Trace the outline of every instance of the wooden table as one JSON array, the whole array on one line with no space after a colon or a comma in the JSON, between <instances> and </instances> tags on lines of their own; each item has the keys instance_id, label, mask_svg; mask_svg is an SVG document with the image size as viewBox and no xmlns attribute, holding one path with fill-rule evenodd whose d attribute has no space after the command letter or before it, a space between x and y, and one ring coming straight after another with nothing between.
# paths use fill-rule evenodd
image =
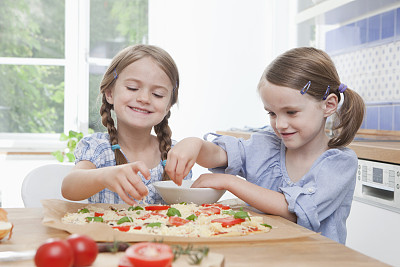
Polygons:
<instances>
[{"instance_id":1,"label":"wooden table","mask_svg":"<svg viewBox=\"0 0 400 267\"><path fill-rule=\"evenodd\" d=\"M225 266L239 266L237 267L249 266L253 267L260 266L388 266L381 262L366 256L338 243L318 234L310 235L312 236L293 239L273 240L258 242L234 243L221 243L207 244L210 248L210 252L223 254L225 258ZM37 249L37 247L47 239L51 237L65 238L70 234L64 231L47 227L41 224L43 214L42 208L12 208L7 210L9 219L14 225L13 235L10 241L0 241L0 251L19 251ZM111 254L110 253L100 253L93 266L118 266L118 260L124 253ZM1 262L0 266L34 266L33 260L29 261L9 262ZM304 228L279 217L279 219L290 225L290 227L304 231Z\"/></svg>"}]
</instances>

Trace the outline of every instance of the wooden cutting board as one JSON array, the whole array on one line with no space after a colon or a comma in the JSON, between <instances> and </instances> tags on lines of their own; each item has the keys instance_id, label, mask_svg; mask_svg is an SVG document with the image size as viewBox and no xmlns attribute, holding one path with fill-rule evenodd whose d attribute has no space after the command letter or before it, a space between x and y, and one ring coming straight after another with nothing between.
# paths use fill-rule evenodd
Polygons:
<instances>
[{"instance_id":1,"label":"wooden cutting board","mask_svg":"<svg viewBox=\"0 0 400 267\"><path fill-rule=\"evenodd\" d=\"M189 266L204 267L224 267L224 255L217 253L209 252L208 256L202 260L201 265L190 265L188 259L186 255L179 257L174 263L173 261L172 267L185 267ZM119 259L123 257L124 252L114 253L99 253L94 264L92 265L93 267L100 266L118 266Z\"/></svg>"}]
</instances>

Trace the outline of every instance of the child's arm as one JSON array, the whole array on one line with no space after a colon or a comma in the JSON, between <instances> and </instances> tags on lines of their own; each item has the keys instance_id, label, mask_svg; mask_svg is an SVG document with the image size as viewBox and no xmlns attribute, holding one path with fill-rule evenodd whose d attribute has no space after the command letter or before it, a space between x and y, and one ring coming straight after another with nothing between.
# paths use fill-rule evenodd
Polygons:
<instances>
[{"instance_id":1,"label":"child's arm","mask_svg":"<svg viewBox=\"0 0 400 267\"><path fill-rule=\"evenodd\" d=\"M192 187L209 187L217 189L224 189L229 191L253 207L263 212L274 215L278 215L291 221L296 222L297 218L294 213L289 212L288 208L288 204L285 198L284 194L258 186L245 180L235 176L227 174L203 174L193 183Z\"/></svg>"},{"instance_id":2,"label":"child's arm","mask_svg":"<svg viewBox=\"0 0 400 267\"><path fill-rule=\"evenodd\" d=\"M190 137L184 139L176 144L168 153L168 159L165 168L165 170L169 176L176 184L181 185L183 177L184 179L187 175L194 165L196 163L206 168L226 167L228 161L226 152L220 147L210 142L194 137Z\"/></svg>"},{"instance_id":3,"label":"child's arm","mask_svg":"<svg viewBox=\"0 0 400 267\"><path fill-rule=\"evenodd\" d=\"M110 167L98 168L90 161L79 161L68 175L64 178L62 186L62 195L67 199L74 200L74 201L86 199L104 189L107 188L116 193L122 198L122 200L131 205L136 203L134 199L141 199L148 194L148 190L137 173L140 171L146 179L150 179L150 172L146 165L140 161L132 163Z\"/></svg>"}]
</instances>

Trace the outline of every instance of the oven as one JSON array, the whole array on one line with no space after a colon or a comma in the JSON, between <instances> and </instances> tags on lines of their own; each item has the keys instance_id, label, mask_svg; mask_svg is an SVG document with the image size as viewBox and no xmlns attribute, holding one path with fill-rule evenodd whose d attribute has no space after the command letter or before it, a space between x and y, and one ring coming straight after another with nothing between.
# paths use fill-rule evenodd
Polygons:
<instances>
[{"instance_id":1,"label":"oven","mask_svg":"<svg viewBox=\"0 0 400 267\"><path fill-rule=\"evenodd\" d=\"M398 245L400 241L400 164L364 159L360 158L358 162L358 171L356 177L356 184L351 211L347 223L347 229L348 233L347 237L346 246L393 266L400 266L400 258L398 255Z\"/></svg>"}]
</instances>

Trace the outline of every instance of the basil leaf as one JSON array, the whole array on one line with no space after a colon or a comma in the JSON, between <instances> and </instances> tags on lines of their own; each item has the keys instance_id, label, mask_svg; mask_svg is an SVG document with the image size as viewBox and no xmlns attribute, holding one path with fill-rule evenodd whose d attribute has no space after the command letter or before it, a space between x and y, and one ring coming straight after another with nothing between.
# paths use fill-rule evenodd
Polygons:
<instances>
[{"instance_id":1,"label":"basil leaf","mask_svg":"<svg viewBox=\"0 0 400 267\"><path fill-rule=\"evenodd\" d=\"M133 219L130 217L124 216L126 217L123 217L117 221L117 223L118 225L126 222L133 222Z\"/></svg>"},{"instance_id":2,"label":"basil leaf","mask_svg":"<svg viewBox=\"0 0 400 267\"><path fill-rule=\"evenodd\" d=\"M86 208L84 208L80 210L79 209L78 213L89 213L89 210Z\"/></svg>"},{"instance_id":3,"label":"basil leaf","mask_svg":"<svg viewBox=\"0 0 400 267\"><path fill-rule=\"evenodd\" d=\"M140 206L134 206L136 207L130 206L128 209L128 211L143 210L145 210Z\"/></svg>"},{"instance_id":4,"label":"basil leaf","mask_svg":"<svg viewBox=\"0 0 400 267\"><path fill-rule=\"evenodd\" d=\"M85 218L87 222L91 221L98 222L103 222L103 218L101 217L87 217Z\"/></svg>"},{"instance_id":5,"label":"basil leaf","mask_svg":"<svg viewBox=\"0 0 400 267\"><path fill-rule=\"evenodd\" d=\"M223 210L222 213L225 214L231 215L235 215L236 212L233 210Z\"/></svg>"},{"instance_id":6,"label":"basil leaf","mask_svg":"<svg viewBox=\"0 0 400 267\"><path fill-rule=\"evenodd\" d=\"M182 202L178 204L184 205L187 205L187 202Z\"/></svg>"},{"instance_id":7,"label":"basil leaf","mask_svg":"<svg viewBox=\"0 0 400 267\"><path fill-rule=\"evenodd\" d=\"M185 219L195 221L198 217L194 214L193 214L189 216Z\"/></svg>"},{"instance_id":8,"label":"basil leaf","mask_svg":"<svg viewBox=\"0 0 400 267\"><path fill-rule=\"evenodd\" d=\"M264 223L260 225L267 227L268 227L272 229L272 226Z\"/></svg>"},{"instance_id":9,"label":"basil leaf","mask_svg":"<svg viewBox=\"0 0 400 267\"><path fill-rule=\"evenodd\" d=\"M175 208L169 208L166 215L169 217L174 216L182 217L181 216L181 214L179 210Z\"/></svg>"},{"instance_id":10,"label":"basil leaf","mask_svg":"<svg viewBox=\"0 0 400 267\"><path fill-rule=\"evenodd\" d=\"M234 218L239 219L239 218L242 219L249 218L250 220L250 218L247 212L243 211L239 211L234 214Z\"/></svg>"},{"instance_id":11,"label":"basil leaf","mask_svg":"<svg viewBox=\"0 0 400 267\"><path fill-rule=\"evenodd\" d=\"M145 226L148 227L161 227L161 222L153 222L155 223L150 223L147 225Z\"/></svg>"}]
</instances>

